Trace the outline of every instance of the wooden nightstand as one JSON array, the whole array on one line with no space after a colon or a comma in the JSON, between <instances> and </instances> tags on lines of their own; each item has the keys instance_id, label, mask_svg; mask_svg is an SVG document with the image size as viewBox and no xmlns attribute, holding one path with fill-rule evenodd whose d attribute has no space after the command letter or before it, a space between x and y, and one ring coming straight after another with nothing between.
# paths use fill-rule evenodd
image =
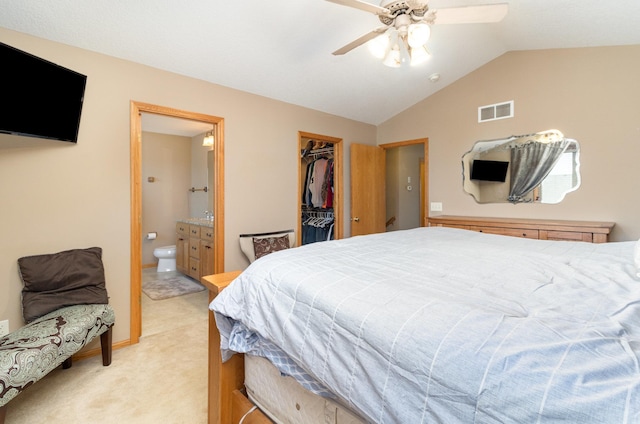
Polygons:
<instances>
[{"instance_id":1,"label":"wooden nightstand","mask_svg":"<svg viewBox=\"0 0 640 424\"><path fill-rule=\"evenodd\" d=\"M232 271L228 272L203 276L200 281L204 285L209 289L210 293L209 300L211 301L225 288L236 278L240 275L242 271Z\"/></svg>"}]
</instances>

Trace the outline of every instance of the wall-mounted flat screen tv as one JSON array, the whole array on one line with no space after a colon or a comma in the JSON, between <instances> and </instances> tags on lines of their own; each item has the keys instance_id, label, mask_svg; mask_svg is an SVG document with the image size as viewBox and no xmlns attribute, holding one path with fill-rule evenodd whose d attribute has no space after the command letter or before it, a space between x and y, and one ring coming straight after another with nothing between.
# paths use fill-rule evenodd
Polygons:
<instances>
[{"instance_id":1,"label":"wall-mounted flat screen tv","mask_svg":"<svg viewBox=\"0 0 640 424\"><path fill-rule=\"evenodd\" d=\"M472 180L486 181L501 182L505 182L509 162L504 161L482 160L474 160L472 164L471 175Z\"/></svg>"},{"instance_id":2,"label":"wall-mounted flat screen tv","mask_svg":"<svg viewBox=\"0 0 640 424\"><path fill-rule=\"evenodd\" d=\"M2 105L0 115L0 133L59 140L77 143L78 133L86 83L86 76L0 42L0 64L2 64L2 72L0 78L0 101Z\"/></svg>"}]
</instances>

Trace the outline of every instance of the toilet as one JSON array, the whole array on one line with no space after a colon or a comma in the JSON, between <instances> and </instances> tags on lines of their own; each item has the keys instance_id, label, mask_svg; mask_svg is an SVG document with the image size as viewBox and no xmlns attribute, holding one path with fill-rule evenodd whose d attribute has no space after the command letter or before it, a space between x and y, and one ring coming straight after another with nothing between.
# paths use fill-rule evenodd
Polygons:
<instances>
[{"instance_id":1,"label":"toilet","mask_svg":"<svg viewBox=\"0 0 640 424\"><path fill-rule=\"evenodd\" d=\"M176 270L176 245L169 245L156 248L153 253L156 258L158 258L157 272L167 272Z\"/></svg>"}]
</instances>

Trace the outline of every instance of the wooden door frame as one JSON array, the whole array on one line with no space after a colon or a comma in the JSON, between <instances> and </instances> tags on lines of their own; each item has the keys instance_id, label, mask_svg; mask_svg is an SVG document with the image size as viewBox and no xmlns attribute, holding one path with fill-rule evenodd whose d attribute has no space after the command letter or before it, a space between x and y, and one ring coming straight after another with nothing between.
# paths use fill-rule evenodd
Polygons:
<instances>
[{"instance_id":1,"label":"wooden door frame","mask_svg":"<svg viewBox=\"0 0 640 424\"><path fill-rule=\"evenodd\" d=\"M343 187L343 173L342 169L343 165L342 153L343 145L343 139L329 136L300 131L298 133L298 179L299 177L297 194L298 202L297 235L296 237L298 246L302 243L302 224L301 220L302 206L302 196L303 188L305 183L302 170L302 163L299 155L302 148L303 139L312 139L326 142L332 144L334 149L334 196L333 200L334 218L334 239L339 239L343 238L344 231L343 222L343 209L344 205L343 198L344 194Z\"/></svg>"},{"instance_id":2,"label":"wooden door frame","mask_svg":"<svg viewBox=\"0 0 640 424\"><path fill-rule=\"evenodd\" d=\"M130 344L138 343L142 330L141 304L142 254L142 163L141 114L146 113L210 123L214 126L215 139L214 158L214 204L212 209L215 217L214 234L214 273L220 273L224 271L224 118L134 101L130 102L130 181L131 211L130 234Z\"/></svg>"},{"instance_id":3,"label":"wooden door frame","mask_svg":"<svg viewBox=\"0 0 640 424\"><path fill-rule=\"evenodd\" d=\"M417 139L386 143L377 145L385 150L388 149L419 144L423 144L424 148L423 150L424 154L424 168L425 170L423 178L421 182L421 198L423 202L421 206L422 213L420 218L421 226L428 226L428 210L429 195L428 197L429 179L428 165L429 163L429 138L421 138Z\"/></svg>"}]
</instances>

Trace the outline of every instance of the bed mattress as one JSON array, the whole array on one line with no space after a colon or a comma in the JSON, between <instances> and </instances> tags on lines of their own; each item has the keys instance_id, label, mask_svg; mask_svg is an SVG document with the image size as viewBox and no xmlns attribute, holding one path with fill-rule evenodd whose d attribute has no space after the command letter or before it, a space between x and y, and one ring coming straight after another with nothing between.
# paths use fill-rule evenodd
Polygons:
<instances>
[{"instance_id":1,"label":"bed mattress","mask_svg":"<svg viewBox=\"0 0 640 424\"><path fill-rule=\"evenodd\" d=\"M640 422L640 279L633 261L634 242L600 244L522 239L447 228L422 228L318 243L273 253L253 263L212 302L224 356L239 352L289 360L274 362L282 373L296 377L295 365L361 417L376 423L419 423L590 422L623 423Z\"/></svg>"},{"instance_id":2,"label":"bed mattress","mask_svg":"<svg viewBox=\"0 0 640 424\"><path fill-rule=\"evenodd\" d=\"M270 419L279 424L315 424L319 423L330 424L362 424L367 423L342 405L335 401L310 392L305 389L290 376L282 376L273 364L264 358L252 355L245 355L245 385L249 399L259 407Z\"/></svg>"}]
</instances>

